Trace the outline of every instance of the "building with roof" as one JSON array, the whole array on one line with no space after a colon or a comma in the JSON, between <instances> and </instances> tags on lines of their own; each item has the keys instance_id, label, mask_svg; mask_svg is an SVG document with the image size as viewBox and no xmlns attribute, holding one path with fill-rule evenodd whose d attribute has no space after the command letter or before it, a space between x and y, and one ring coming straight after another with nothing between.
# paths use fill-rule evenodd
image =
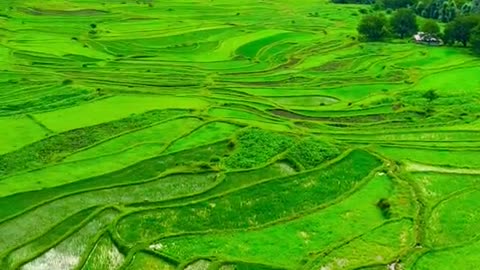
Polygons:
<instances>
[{"instance_id":1,"label":"building with roof","mask_svg":"<svg viewBox=\"0 0 480 270\"><path fill-rule=\"evenodd\" d=\"M439 46L443 45L443 41L439 38L431 34L422 32L419 32L413 36L413 40L417 43L419 44L423 44L433 46Z\"/></svg>"}]
</instances>

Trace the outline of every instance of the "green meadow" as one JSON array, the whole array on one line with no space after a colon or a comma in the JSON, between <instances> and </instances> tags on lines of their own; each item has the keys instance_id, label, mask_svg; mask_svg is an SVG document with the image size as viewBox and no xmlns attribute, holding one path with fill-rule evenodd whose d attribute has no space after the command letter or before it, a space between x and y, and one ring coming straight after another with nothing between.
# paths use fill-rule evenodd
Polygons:
<instances>
[{"instance_id":1,"label":"green meadow","mask_svg":"<svg viewBox=\"0 0 480 270\"><path fill-rule=\"evenodd\" d=\"M480 74L480 60L467 49L459 47L431 47L402 40L360 43L356 28L365 5L338 4L323 0L188 0L8 0L0 2L0 270L294 270L381 269L398 270L471 270L480 266Z\"/></svg>"}]
</instances>

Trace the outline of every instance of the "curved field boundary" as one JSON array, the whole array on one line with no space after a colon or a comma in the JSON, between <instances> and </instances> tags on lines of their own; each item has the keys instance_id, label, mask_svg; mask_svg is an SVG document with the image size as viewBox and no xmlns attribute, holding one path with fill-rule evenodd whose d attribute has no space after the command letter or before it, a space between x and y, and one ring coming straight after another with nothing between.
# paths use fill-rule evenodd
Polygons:
<instances>
[{"instance_id":1,"label":"curved field boundary","mask_svg":"<svg viewBox=\"0 0 480 270\"><path fill-rule=\"evenodd\" d=\"M173 266L177 269L180 269L179 264L180 266L180 262L164 254L162 254L155 252L150 249L140 249L133 252L131 251L126 254L125 259L123 265L117 270L123 270L128 269L128 267L132 264L134 260L134 256L139 253L145 253L153 256L160 259Z\"/></svg>"},{"instance_id":2,"label":"curved field boundary","mask_svg":"<svg viewBox=\"0 0 480 270\"><path fill-rule=\"evenodd\" d=\"M153 177L145 179L131 183L116 183L108 185L102 187L98 187L83 189L79 189L66 194L62 194L55 197L49 197L48 199L36 204L21 212L12 216L0 220L0 224L1 224L22 214L35 209L49 202L70 196L86 192L98 190L108 189L112 188L125 186L142 184L157 180L166 176L173 173L183 173L185 170L185 168L179 168L167 171ZM161 157L167 157L173 154L178 153L188 153L193 150L189 149L187 150L182 150L178 152L166 154L162 156L158 156L144 160L139 163L160 158ZM226 141L222 140L222 141L215 142L202 146L196 148L204 148L210 145L226 144ZM189 173L196 173L199 171L195 170ZM78 181L71 184L80 183L82 181ZM89 178L90 179L94 179L99 177ZM134 168L137 165L133 165ZM88 179L84 179L84 181Z\"/></svg>"},{"instance_id":3,"label":"curved field boundary","mask_svg":"<svg viewBox=\"0 0 480 270\"><path fill-rule=\"evenodd\" d=\"M24 155L32 155L36 156L38 151L43 150L40 146L37 150L35 146L46 144L42 147L54 147L54 149L62 153L66 154L64 149L55 149L59 145L49 145L48 142L52 140L59 140L64 137L72 136L79 132L82 136L88 129L93 129L93 131L98 128L112 128L116 125L120 124L120 125L124 122L128 122L130 118L124 118L119 120L105 123L88 127L81 128L72 130L57 134L51 136L36 142L32 143L21 148L13 152L8 153L0 156L1 157L16 160L14 159L20 158L14 155L20 155L21 158ZM20 174L24 171L40 169L44 166L48 166L48 163L54 162L54 160L47 160L46 164L38 165L33 164L33 168L28 168L28 164L25 168L19 168L15 171L14 175ZM145 117L145 114L133 116L139 118ZM112 136L109 134L105 134L106 138L104 139L107 140ZM93 138L93 143L99 143L104 140L99 140L96 142ZM158 110L154 110L147 113L152 113L159 112ZM71 149L74 150L79 150L85 148L80 145L79 149ZM150 121L146 118L138 120L141 121ZM85 147L89 147L91 145L85 145ZM51 148L50 151L55 152ZM39 161L34 158L34 161ZM3 176L0 180L5 177L7 176ZM122 132L118 135L121 136ZM74 138L78 140L80 138ZM6 175L12 175L11 173ZM160 113L160 118L162 115ZM39 157L36 159L41 159ZM41 157L43 159L46 157ZM33 148L30 150L28 149Z\"/></svg>"},{"instance_id":4,"label":"curved field boundary","mask_svg":"<svg viewBox=\"0 0 480 270\"><path fill-rule=\"evenodd\" d=\"M444 167L425 164L413 162L409 161L409 162L404 163L404 169L409 172L434 172L452 174L473 174L477 175L480 174L480 169L461 168L449 167Z\"/></svg>"},{"instance_id":5,"label":"curved field boundary","mask_svg":"<svg viewBox=\"0 0 480 270\"><path fill-rule=\"evenodd\" d=\"M122 133L116 134L116 135L88 146L74 151L64 156L64 160L68 160L69 158L70 157L81 152L91 149L108 142L126 135L134 133L140 131L145 130L152 127L157 126L171 122L176 120L185 119L190 119L190 118L194 119L203 120L203 118L199 116L183 115L184 116L180 116L169 118L163 121L153 123L149 125L134 129L129 130ZM126 149L121 150L122 151Z\"/></svg>"},{"instance_id":6,"label":"curved field boundary","mask_svg":"<svg viewBox=\"0 0 480 270\"><path fill-rule=\"evenodd\" d=\"M457 245L453 245L451 246L434 249L430 249L424 250L419 254L410 262L409 261L410 269L416 270L417 269L417 265L420 259L424 257L428 254L445 251L451 251L459 248L466 247L470 245L474 244L480 241L480 236L479 234L476 238L471 240L471 241Z\"/></svg>"},{"instance_id":7,"label":"curved field boundary","mask_svg":"<svg viewBox=\"0 0 480 270\"><path fill-rule=\"evenodd\" d=\"M268 224L272 224L278 221L268 221L264 224L258 225L253 227L261 227L268 226ZM122 216L119 220L129 216L133 214L138 215L139 212L135 211L136 212L129 213ZM173 234L173 235L169 233L165 233L167 234L161 237L169 237L174 235L178 235L178 233L174 233ZM240 230L244 230L241 228L230 228L232 229L227 229L228 231L233 230L233 231ZM225 198L225 194L216 194L217 199L220 196ZM292 219L292 217L286 217L284 218L279 219L281 220L288 220ZM226 193L227 194L235 194L233 193L237 190L232 190ZM310 211L307 209L303 209L305 210L299 210L301 213ZM122 238L118 233L118 231L116 231L116 237L121 238ZM149 211L154 210L150 209L146 208L148 209L144 209L141 211ZM207 230L207 232L213 232L217 230L209 229L211 230ZM183 233L179 233L180 234L189 234L193 232L185 232ZM352 190L348 190L350 191L346 191L347 194L351 194ZM192 203L195 204L195 202L189 202L189 203L185 205L192 205ZM293 218L298 218L298 211L297 214L295 214ZM319 207L321 208L326 206L322 206L323 204L321 206L315 207L313 208L317 209ZM168 209L172 207L172 206L167 207L169 208L160 208L161 209ZM248 187L257 186L258 186L258 184L254 185ZM203 233L203 231L199 231L201 232L194 232L197 233ZM364 183L364 181L359 180L359 182ZM343 194L338 196L343 198ZM333 201L337 202L337 199L333 199ZM363 185L357 183L359 187L360 186ZM245 188L241 188L240 190L245 190ZM353 188L354 191L357 188ZM202 199L203 202L206 199ZM323 203L327 204L331 205L329 203ZM183 204L179 204L180 207ZM116 228L119 225L115 225ZM252 228L252 226L249 226L249 228ZM376 172L377 170L378 169L374 170ZM264 182L260 182L261 184ZM154 208L154 209L158 209L158 208ZM222 230L219 231L223 231L223 228Z\"/></svg>"},{"instance_id":8,"label":"curved field boundary","mask_svg":"<svg viewBox=\"0 0 480 270\"><path fill-rule=\"evenodd\" d=\"M222 197L230 193L247 188L272 181L277 180L279 177L263 179L261 181L234 189L228 191L228 192L216 194L208 197L197 200L190 201L185 203L178 203L169 205L165 207L144 207L143 210L150 210L166 208L184 206L204 201L209 199ZM329 167L341 161L351 154L355 149L348 149L341 154L337 157L322 164L322 165L312 169L300 172L294 175L305 174L311 172L318 171ZM239 169L228 171L231 172L240 172L251 171L263 168L277 161L281 156L282 158L285 152L281 152L278 156L274 157L266 164L261 166L248 169ZM188 196L181 198L187 199ZM288 176L284 177L279 178L288 178ZM224 177L220 180L223 181ZM172 200L176 202L176 199Z\"/></svg>"},{"instance_id":9,"label":"curved field boundary","mask_svg":"<svg viewBox=\"0 0 480 270\"><path fill-rule=\"evenodd\" d=\"M19 216L18 216L10 222L11 219L7 220L2 223L2 227L13 227L18 220ZM106 205L112 204L111 199L109 200L105 199L105 203L95 203L87 201L85 204L89 203L88 206L93 206L100 207ZM39 216L45 218L45 210L52 208L52 205L47 205L51 207L43 208L33 213L34 217ZM10 242L18 238L20 241L22 237L26 237L29 233L27 230L21 233L23 234L18 234L10 238ZM80 204L75 206L70 207L71 210L76 212L84 210L83 206L84 205ZM33 210L28 211L33 211L49 203L53 202L57 202L55 205L61 204L62 201L53 200L55 201L48 202L41 205L37 205ZM62 217L57 214L49 218L53 221L53 220L57 220L60 222ZM29 215L31 213L27 212L21 214L23 219L32 219ZM44 227L51 226L48 224L42 224L43 227L38 227L39 230ZM174 198L186 194L179 194L170 197ZM208 189L209 187L205 182L205 188ZM209 178L205 180L208 182L207 180L212 180ZM137 187L144 184L138 184ZM64 198L70 197L68 195ZM182 174L186 174L183 171ZM105 189L108 191L109 189ZM74 196L74 195L70 195L70 196ZM75 194L80 195L82 194ZM160 180L162 179L157 179Z\"/></svg>"},{"instance_id":10,"label":"curved field boundary","mask_svg":"<svg viewBox=\"0 0 480 270\"><path fill-rule=\"evenodd\" d=\"M355 240L359 239L364 236L368 234L389 224L394 223L405 220L408 220L413 222L413 218L405 217L399 217L401 218L390 219L383 222L383 223L372 228L368 231L362 232L354 236L339 243L332 244L331 246L321 251L316 252L313 256L313 258L309 260L307 264L300 269L311 269L316 265L317 260L321 259L327 256L336 250L348 245Z\"/></svg>"},{"instance_id":11,"label":"curved field boundary","mask_svg":"<svg viewBox=\"0 0 480 270\"><path fill-rule=\"evenodd\" d=\"M84 257L93 247L99 238L103 233L109 225L112 219L114 219L117 214L118 216L118 211L114 208L107 208L101 212L95 217L91 219L88 223L77 231L76 234L73 234L63 239L63 240L40 256L31 260L27 263L22 265L24 266L28 264L34 263L36 260L41 259L43 255L49 254L52 250L54 251L57 246L60 246L65 243L65 241L69 240L79 234L89 226L95 221L99 221L98 227L96 232L92 232L92 234L87 241L83 242L85 244L84 249L78 254L78 258L76 263L75 263L74 267L83 261L82 257ZM78 243L74 243L76 248L82 244L82 242Z\"/></svg>"},{"instance_id":12,"label":"curved field boundary","mask_svg":"<svg viewBox=\"0 0 480 270\"><path fill-rule=\"evenodd\" d=\"M13 252L17 251L23 247L27 246L30 244L34 243L46 235L55 231L55 229L61 226L66 222L72 219L76 219L78 216L82 216L85 213L89 214L85 217L71 229L67 231L64 235L69 235L73 233L81 227L87 222L102 210L96 207L93 207L89 209L84 209L83 211L79 212L67 217L61 221L56 224L52 224L53 226L44 234L39 235L33 238L15 246L10 247L7 249L2 251L0 255L2 265L7 268L7 264L12 263L9 261L9 257ZM62 241L57 238L58 242ZM51 247L46 247L47 249Z\"/></svg>"},{"instance_id":13,"label":"curved field boundary","mask_svg":"<svg viewBox=\"0 0 480 270\"><path fill-rule=\"evenodd\" d=\"M178 234L174 234L166 235L160 238L150 240L149 243L155 243L161 240L169 238L174 238L180 236L188 236L201 235L221 233L230 232L238 232L255 231L260 230L279 224L287 223L301 218L305 216L305 215L309 215L335 205L349 197L368 183L378 171L382 170L383 167L380 167L372 172L360 182L358 186L354 189L348 192L343 194L336 199L326 204L317 207L317 208L306 210L307 211L298 212L294 215L287 218L274 221L270 223L264 224L260 226L252 227L241 229L217 230L212 230L194 232L190 232ZM142 249L148 248L149 244L147 243L143 243L132 247L132 252L138 249Z\"/></svg>"},{"instance_id":14,"label":"curved field boundary","mask_svg":"<svg viewBox=\"0 0 480 270\"><path fill-rule=\"evenodd\" d=\"M93 212L80 222L67 231L60 237L59 237L54 241L49 243L49 246L45 246L42 250L37 250L37 252L29 255L29 258L26 258L22 261L16 262L15 265L18 266L23 264L37 257L64 240L82 228L97 216L101 213L109 209L116 211L118 210L112 206L105 206L103 207L92 207ZM37 241L42 238L45 234L53 232L55 228L61 225L66 220L63 220L58 223L53 225L47 232L41 233L27 241L12 247L4 251L0 254L0 258L7 256L13 252L17 250L22 248L22 246L28 245ZM79 212L72 215L71 217L81 213ZM85 209L80 212L87 211L89 210Z\"/></svg>"},{"instance_id":15,"label":"curved field boundary","mask_svg":"<svg viewBox=\"0 0 480 270\"><path fill-rule=\"evenodd\" d=\"M326 235L327 249L312 243L308 251L319 251L299 256L309 269L325 251L332 257L355 248L373 248L347 257L372 262L357 268L419 268L413 262L436 249L428 246L428 232L446 226L427 222L436 206L444 206L442 214L475 199L448 201L479 187L461 183L460 175L480 175L474 153L480 149L478 113L480 108L476 72L480 63L465 51L457 48L427 48L404 41L364 43L355 36L355 26L364 12L362 5L337 5L323 1L264 1L246 0L240 4L228 0L163 2L150 0L101 3L90 0L56 3L25 0L5 8L0 16L6 46L0 46L0 58L5 70L0 76L0 116L27 113L35 115L39 126L56 131L112 118L146 107L182 107L190 109L169 118L198 118L199 125L176 133L163 141L153 141L154 131L106 145L100 145L143 128L126 124L120 132L105 129L108 136L96 136L83 145L79 138L43 149L37 137L25 139L26 144L36 140L40 144L17 155L0 156L0 184L10 176L22 176L5 182L5 191L16 195L0 198L0 229L16 235L2 244L19 248L23 242L37 250L25 256L18 250L15 258L36 256L67 230L57 224L68 224L69 216L91 205L101 208L116 206L121 213L98 234L70 232L85 243L71 253L76 256L88 241L88 246L75 270L83 269L101 234L109 234L126 259L119 270L127 269L135 254L142 252L159 255L147 246L155 237L135 237L136 228L142 228L144 219L166 237L223 233L233 226L247 231L300 218L330 206L356 192L375 175L388 174L391 180L380 197L368 197L372 212L385 210L373 201L386 199L393 216L414 222L408 238L416 242L392 258L359 258L388 248L369 243L336 241ZM302 165L302 155L313 155L305 160L316 160L321 150L309 146L293 159L289 152L301 147L275 151L255 147L233 163L254 167L246 170L231 170L227 161L241 149L241 132L252 127L279 133L299 141L312 137L334 144L337 149L364 149L384 164L370 170L368 158L359 158L333 172L336 176L303 177L311 170ZM218 256L171 263L180 270L200 259L209 260L208 270L227 270L231 267L271 270L276 266L256 264L241 256L228 260L218 250ZM307 102L292 100L296 97L330 96L338 103L322 106L320 99ZM326 184L303 189L275 184L277 179L311 185L321 181ZM314 208L286 214L293 205L308 205L309 191L316 196ZM377 243L375 237L391 237L393 225L360 239ZM210 199L229 196L224 202L237 205L237 200L228 194L252 188L237 196L243 207L230 207ZM448 176L439 180L415 178L415 172L434 172ZM188 210L171 211L180 220L177 224L168 217L155 224L154 218L162 218L176 205ZM265 168L276 163L287 162L285 175ZM466 239L453 230L437 236L450 240ZM335 197L336 191L350 184L351 178L361 178L353 188ZM220 215L208 213L201 205L215 202ZM366 226L352 227L347 238L360 235ZM151 117L145 127L167 122L165 118ZM376 225L358 211L351 211L361 216L353 220ZM297 118L275 115L275 110L299 114ZM268 246L253 246L248 241L245 246L269 253ZM331 160L316 167L321 171L339 160ZM447 184L450 179L459 185L446 188L433 186ZM399 147L382 152L376 146ZM273 183L265 193L260 183ZM50 23L63 25L56 29L44 27ZM42 190L18 193L25 187ZM447 151L470 151L448 156ZM64 244L59 250L70 251L69 244ZM94 148L88 157L79 153ZM258 193L269 200L264 206ZM193 238L182 243L197 245ZM49 231L43 243L41 231ZM424 191L439 192L435 198ZM76 158L86 163L68 163ZM131 229L131 234L122 232L122 220L125 230ZM98 178L90 178L89 172L98 174ZM118 95L126 97L107 102ZM335 226L339 221L335 219L328 226ZM401 149L402 155L390 153ZM45 255L35 263L45 262ZM185 219L194 225L181 224ZM424 152L408 149L429 149ZM195 220L203 214L208 218ZM93 133L101 131L84 129Z\"/></svg>"}]
</instances>

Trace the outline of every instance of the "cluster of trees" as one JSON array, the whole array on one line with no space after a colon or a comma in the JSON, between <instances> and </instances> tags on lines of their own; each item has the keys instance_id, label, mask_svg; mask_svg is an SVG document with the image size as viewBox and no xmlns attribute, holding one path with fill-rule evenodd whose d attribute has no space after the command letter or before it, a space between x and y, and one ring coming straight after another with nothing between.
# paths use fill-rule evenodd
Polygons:
<instances>
[{"instance_id":1,"label":"cluster of trees","mask_svg":"<svg viewBox=\"0 0 480 270\"><path fill-rule=\"evenodd\" d=\"M443 36L444 40L447 44L454 44L455 42L459 42L463 44L463 46L467 46L470 41L474 52L480 52L480 16L468 15L470 16L464 16L458 17L454 20L446 25Z\"/></svg>"},{"instance_id":2,"label":"cluster of trees","mask_svg":"<svg viewBox=\"0 0 480 270\"><path fill-rule=\"evenodd\" d=\"M414 11L408 8L402 8L395 11L389 19L382 13L369 14L363 17L360 22L357 29L359 33L365 40L372 41L379 41L393 35L397 36L401 38L410 37L419 30L433 37L442 38L446 44L453 45L456 43L460 43L464 46L471 44L473 51L480 54L480 15L476 15L458 16L452 21L446 24L443 34L438 24L435 20L431 19L426 20L419 28L417 21L417 17Z\"/></svg>"},{"instance_id":3,"label":"cluster of trees","mask_svg":"<svg viewBox=\"0 0 480 270\"><path fill-rule=\"evenodd\" d=\"M397 35L401 38L408 36L410 36L418 31L418 25L415 13L411 9L403 8L397 10L389 19L382 13L369 14L363 17L360 22L357 29L360 35L365 39L369 41L378 41L384 39L392 34ZM438 24L429 22L428 28L438 27Z\"/></svg>"},{"instance_id":4,"label":"cluster of trees","mask_svg":"<svg viewBox=\"0 0 480 270\"><path fill-rule=\"evenodd\" d=\"M480 13L480 0L331 0L335 3L345 3L368 4L372 4L375 10L382 10L386 9L388 12L402 8L410 8L419 16L439 20L443 22L449 22L460 16L463 16Z\"/></svg>"},{"instance_id":5,"label":"cluster of trees","mask_svg":"<svg viewBox=\"0 0 480 270\"><path fill-rule=\"evenodd\" d=\"M463 16L480 13L480 0L473 0L469 1L463 0L420 0L411 6L415 11L418 15L426 18L430 18L437 19L443 22L448 22L452 21L459 16Z\"/></svg>"},{"instance_id":6,"label":"cluster of trees","mask_svg":"<svg viewBox=\"0 0 480 270\"><path fill-rule=\"evenodd\" d=\"M477 54L478 55L480 55L480 26L477 26L477 27L473 29L470 35L470 40L472 47L473 52Z\"/></svg>"}]
</instances>

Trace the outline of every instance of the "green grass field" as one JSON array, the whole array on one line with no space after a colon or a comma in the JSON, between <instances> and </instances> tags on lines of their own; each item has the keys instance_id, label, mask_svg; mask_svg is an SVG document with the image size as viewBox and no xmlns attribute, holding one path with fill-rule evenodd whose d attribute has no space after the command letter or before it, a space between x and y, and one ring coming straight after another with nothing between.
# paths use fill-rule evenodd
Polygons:
<instances>
[{"instance_id":1,"label":"green grass field","mask_svg":"<svg viewBox=\"0 0 480 270\"><path fill-rule=\"evenodd\" d=\"M361 17L362 5L337 5L325 0L270 1L238 0L172 0L25 0L0 2L0 258L0 270L295 270L378 269L397 270L478 269L480 258L480 61L463 48L424 46L397 40L387 43L360 43L355 29Z\"/></svg>"}]
</instances>

